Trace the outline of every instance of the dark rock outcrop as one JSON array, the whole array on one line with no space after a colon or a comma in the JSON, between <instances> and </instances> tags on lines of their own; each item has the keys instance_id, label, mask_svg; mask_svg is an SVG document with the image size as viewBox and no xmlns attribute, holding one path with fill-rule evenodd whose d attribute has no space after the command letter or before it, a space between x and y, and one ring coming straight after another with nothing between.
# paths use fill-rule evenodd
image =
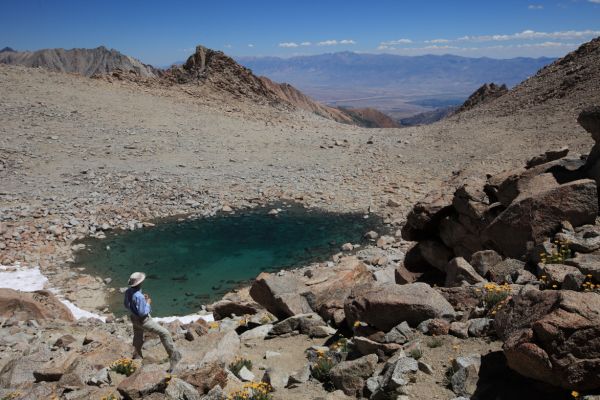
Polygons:
<instances>
[{"instance_id":1,"label":"dark rock outcrop","mask_svg":"<svg viewBox=\"0 0 600 400\"><path fill-rule=\"evenodd\" d=\"M550 290L540 291L533 289L511 299L505 308L496 315L495 322L496 333L504 340L504 350L509 367L523 375L555 386L582 391L600 389L600 295L593 292L555 291Z\"/></svg>"}]
</instances>

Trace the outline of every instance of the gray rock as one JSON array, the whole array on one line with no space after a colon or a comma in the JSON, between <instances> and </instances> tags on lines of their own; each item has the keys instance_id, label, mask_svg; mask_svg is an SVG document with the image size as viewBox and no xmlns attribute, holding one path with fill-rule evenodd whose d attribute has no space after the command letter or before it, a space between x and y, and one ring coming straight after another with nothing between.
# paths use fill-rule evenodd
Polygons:
<instances>
[{"instance_id":1,"label":"gray rock","mask_svg":"<svg viewBox=\"0 0 600 400\"><path fill-rule=\"evenodd\" d=\"M302 368L297 371L296 371L290 375L287 383L286 387L289 387L293 385L300 384L307 382L310 378L311 374L310 366L309 364L305 364Z\"/></svg>"},{"instance_id":2,"label":"gray rock","mask_svg":"<svg viewBox=\"0 0 600 400\"><path fill-rule=\"evenodd\" d=\"M396 343L380 343L369 339L365 337L355 336L352 340L355 348L358 353L362 355L375 354L379 356L390 355L401 349L402 346Z\"/></svg>"},{"instance_id":3,"label":"gray rock","mask_svg":"<svg viewBox=\"0 0 600 400\"><path fill-rule=\"evenodd\" d=\"M247 382L251 382L255 380L255 376L251 371L246 368L246 366L243 366L239 371L237 375L242 381Z\"/></svg>"},{"instance_id":4,"label":"gray rock","mask_svg":"<svg viewBox=\"0 0 600 400\"><path fill-rule=\"evenodd\" d=\"M432 375L433 373L434 372L432 367L428 364L424 362L419 360L418 363L418 367L420 371L425 373L429 375Z\"/></svg>"},{"instance_id":5,"label":"gray rock","mask_svg":"<svg viewBox=\"0 0 600 400\"><path fill-rule=\"evenodd\" d=\"M462 282L466 282L471 285L483 282L486 280L477 273L473 267L462 257L456 257L450 261L446 267L446 280L445 285L446 287L461 286Z\"/></svg>"},{"instance_id":6,"label":"gray rock","mask_svg":"<svg viewBox=\"0 0 600 400\"><path fill-rule=\"evenodd\" d=\"M279 368L274 369L270 368L265 371L261 380L261 381L269 384L275 390L279 390L283 389L288 385L289 381L289 374Z\"/></svg>"},{"instance_id":7,"label":"gray rock","mask_svg":"<svg viewBox=\"0 0 600 400\"><path fill-rule=\"evenodd\" d=\"M483 250L475 253L471 256L471 260L470 262L472 266L479 275L483 277L487 275L489 269L495 265L502 261L502 257L498 253L493 250Z\"/></svg>"},{"instance_id":8,"label":"gray rock","mask_svg":"<svg viewBox=\"0 0 600 400\"><path fill-rule=\"evenodd\" d=\"M309 313L313 311L305 297L300 294L304 291L305 287L302 281L290 274L282 276L266 273L261 273L256 279L250 290L250 294L254 301L255 301L264 307L278 318L283 319L298 314Z\"/></svg>"},{"instance_id":9,"label":"gray rock","mask_svg":"<svg viewBox=\"0 0 600 400\"><path fill-rule=\"evenodd\" d=\"M332 382L335 388L343 391L346 395L353 396L361 396L366 379L370 377L374 372L378 361L378 356L371 354L352 361L343 361L332 368L330 374Z\"/></svg>"},{"instance_id":10,"label":"gray rock","mask_svg":"<svg viewBox=\"0 0 600 400\"><path fill-rule=\"evenodd\" d=\"M277 336L297 331L304 334L309 334L311 328L318 326L327 326L324 320L316 313L309 313L305 314L299 314L288 318L280 322L276 323L268 333L269 336Z\"/></svg>"},{"instance_id":11,"label":"gray rock","mask_svg":"<svg viewBox=\"0 0 600 400\"><path fill-rule=\"evenodd\" d=\"M217 344L217 347L206 353L202 360L201 364L208 363L216 361L228 364L233 360L239 351L240 347L240 341L239 337L235 331L230 331L225 334Z\"/></svg>"},{"instance_id":12,"label":"gray rock","mask_svg":"<svg viewBox=\"0 0 600 400\"><path fill-rule=\"evenodd\" d=\"M512 275L524 269L525 267L525 263L521 261L514 259L508 258L500 262L489 268L488 272L490 281L501 284L507 282L512 284Z\"/></svg>"},{"instance_id":13,"label":"gray rock","mask_svg":"<svg viewBox=\"0 0 600 400\"><path fill-rule=\"evenodd\" d=\"M240 336L240 340L244 341L256 339L264 339L272 328L273 328L273 324L265 324L244 332Z\"/></svg>"},{"instance_id":14,"label":"gray rock","mask_svg":"<svg viewBox=\"0 0 600 400\"><path fill-rule=\"evenodd\" d=\"M199 392L195 388L195 387L180 379L173 376L168 382L165 392L165 397L170 400L200 400L200 396Z\"/></svg>"},{"instance_id":15,"label":"gray rock","mask_svg":"<svg viewBox=\"0 0 600 400\"><path fill-rule=\"evenodd\" d=\"M383 342L388 343L392 343L403 344L411 340L415 337L415 332L410 327L406 321L404 321L393 328L389 332L385 334Z\"/></svg>"},{"instance_id":16,"label":"gray rock","mask_svg":"<svg viewBox=\"0 0 600 400\"><path fill-rule=\"evenodd\" d=\"M578 254L573 258L565 260L565 264L575 266L581 272L585 275L592 275L592 278L597 281L600 281L600 252L593 252L595 253L583 254Z\"/></svg>"},{"instance_id":17,"label":"gray rock","mask_svg":"<svg viewBox=\"0 0 600 400\"><path fill-rule=\"evenodd\" d=\"M281 353L273 351L267 350L265 353L264 359L271 359L276 357L280 357L281 355Z\"/></svg>"},{"instance_id":18,"label":"gray rock","mask_svg":"<svg viewBox=\"0 0 600 400\"><path fill-rule=\"evenodd\" d=\"M468 332L470 336L475 337L481 337L486 335L490 331L492 322L494 320L487 318L476 318L468 321Z\"/></svg>"},{"instance_id":19,"label":"gray rock","mask_svg":"<svg viewBox=\"0 0 600 400\"><path fill-rule=\"evenodd\" d=\"M392 364L387 366L382 383L382 388L386 391L390 392L395 391L399 388L406 385L414 380L416 374L419 369L417 361L410 357L402 357Z\"/></svg>"},{"instance_id":20,"label":"gray rock","mask_svg":"<svg viewBox=\"0 0 600 400\"><path fill-rule=\"evenodd\" d=\"M473 354L468 356L455 358L452 363L452 367L454 372L450 379L451 386L454 393L461 396L465 396L469 397L475 393L479 377L479 370L481 366L481 356L478 354Z\"/></svg>"},{"instance_id":21,"label":"gray rock","mask_svg":"<svg viewBox=\"0 0 600 400\"><path fill-rule=\"evenodd\" d=\"M334 335L337 331L337 330L329 326L311 326L308 332L308 336L312 338L323 338L328 337Z\"/></svg>"},{"instance_id":22,"label":"gray rock","mask_svg":"<svg viewBox=\"0 0 600 400\"><path fill-rule=\"evenodd\" d=\"M449 333L454 336L464 339L468 338L469 334L468 329L468 324L463 322L452 322L450 325Z\"/></svg>"}]
</instances>

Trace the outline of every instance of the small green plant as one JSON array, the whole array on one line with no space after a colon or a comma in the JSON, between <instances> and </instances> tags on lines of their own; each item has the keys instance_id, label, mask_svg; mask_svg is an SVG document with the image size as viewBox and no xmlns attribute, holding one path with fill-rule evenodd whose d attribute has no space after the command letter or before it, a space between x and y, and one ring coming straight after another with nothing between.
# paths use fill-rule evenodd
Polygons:
<instances>
[{"instance_id":1,"label":"small green plant","mask_svg":"<svg viewBox=\"0 0 600 400\"><path fill-rule=\"evenodd\" d=\"M119 398L113 393L110 394L102 397L101 400L118 400Z\"/></svg>"},{"instance_id":2,"label":"small green plant","mask_svg":"<svg viewBox=\"0 0 600 400\"><path fill-rule=\"evenodd\" d=\"M126 358L122 358L112 363L109 367L109 369L117 373L124 375L128 377L134 373L137 370L138 366L132 359Z\"/></svg>"},{"instance_id":3,"label":"small green plant","mask_svg":"<svg viewBox=\"0 0 600 400\"><path fill-rule=\"evenodd\" d=\"M419 360L423 355L423 351L419 348L413 348L409 353L410 357L411 357L416 360Z\"/></svg>"},{"instance_id":4,"label":"small green plant","mask_svg":"<svg viewBox=\"0 0 600 400\"><path fill-rule=\"evenodd\" d=\"M544 264L563 264L565 260L572 257L572 252L569 246L569 241L563 241L555 240L556 249L549 253L546 252L540 253L540 262Z\"/></svg>"},{"instance_id":5,"label":"small green plant","mask_svg":"<svg viewBox=\"0 0 600 400\"><path fill-rule=\"evenodd\" d=\"M242 357L237 357L229 366L229 370L235 375L239 377L239 373L242 368L245 367L249 370L251 370L253 365L251 360L246 359Z\"/></svg>"},{"instance_id":6,"label":"small green plant","mask_svg":"<svg viewBox=\"0 0 600 400\"><path fill-rule=\"evenodd\" d=\"M311 375L316 379L326 385L331 385L331 377L330 373L335 364L334 360L330 357L322 354L319 354L318 358L311 368Z\"/></svg>"},{"instance_id":7,"label":"small green plant","mask_svg":"<svg viewBox=\"0 0 600 400\"><path fill-rule=\"evenodd\" d=\"M506 303L510 295L512 290L510 286L506 283L499 285L495 283L488 283L484 285L483 292L483 300L484 306L488 313L488 314L495 315L498 310Z\"/></svg>"},{"instance_id":8,"label":"small green plant","mask_svg":"<svg viewBox=\"0 0 600 400\"><path fill-rule=\"evenodd\" d=\"M18 399L21 395L22 394L18 391L13 391L0 398L0 400L13 400Z\"/></svg>"},{"instance_id":9,"label":"small green plant","mask_svg":"<svg viewBox=\"0 0 600 400\"><path fill-rule=\"evenodd\" d=\"M436 337L432 337L431 339L426 342L428 343L426 343L429 348L434 348L441 347L443 344L443 340L440 338Z\"/></svg>"},{"instance_id":10,"label":"small green plant","mask_svg":"<svg viewBox=\"0 0 600 400\"><path fill-rule=\"evenodd\" d=\"M341 353L347 353L350 351L350 347L348 339L344 338L341 338L341 339L332 344L330 347L331 350L334 351Z\"/></svg>"},{"instance_id":11,"label":"small green plant","mask_svg":"<svg viewBox=\"0 0 600 400\"><path fill-rule=\"evenodd\" d=\"M227 400L272 400L272 395L269 393L272 391L272 387L268 383L262 382L252 382L245 385L242 390L238 391L232 393L227 396Z\"/></svg>"}]
</instances>

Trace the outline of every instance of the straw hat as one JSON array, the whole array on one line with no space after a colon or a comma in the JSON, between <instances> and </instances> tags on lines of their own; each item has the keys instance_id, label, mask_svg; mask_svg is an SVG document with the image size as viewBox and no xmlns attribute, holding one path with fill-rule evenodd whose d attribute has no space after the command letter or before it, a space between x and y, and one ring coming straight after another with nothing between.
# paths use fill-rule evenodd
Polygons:
<instances>
[{"instance_id":1,"label":"straw hat","mask_svg":"<svg viewBox=\"0 0 600 400\"><path fill-rule=\"evenodd\" d=\"M137 286L142 283L145 279L146 278L146 274L142 272L134 272L130 277L129 279L128 286L133 287Z\"/></svg>"}]
</instances>

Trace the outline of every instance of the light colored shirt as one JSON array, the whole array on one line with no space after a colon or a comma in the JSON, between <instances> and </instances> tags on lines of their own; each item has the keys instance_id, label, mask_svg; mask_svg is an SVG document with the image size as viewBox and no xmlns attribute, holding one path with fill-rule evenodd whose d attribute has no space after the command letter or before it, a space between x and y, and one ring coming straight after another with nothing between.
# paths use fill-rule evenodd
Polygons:
<instances>
[{"instance_id":1,"label":"light colored shirt","mask_svg":"<svg viewBox=\"0 0 600 400\"><path fill-rule=\"evenodd\" d=\"M134 315L141 317L145 317L151 313L151 306L147 302L143 294L139 288L128 288L125 293L124 306Z\"/></svg>"}]
</instances>

